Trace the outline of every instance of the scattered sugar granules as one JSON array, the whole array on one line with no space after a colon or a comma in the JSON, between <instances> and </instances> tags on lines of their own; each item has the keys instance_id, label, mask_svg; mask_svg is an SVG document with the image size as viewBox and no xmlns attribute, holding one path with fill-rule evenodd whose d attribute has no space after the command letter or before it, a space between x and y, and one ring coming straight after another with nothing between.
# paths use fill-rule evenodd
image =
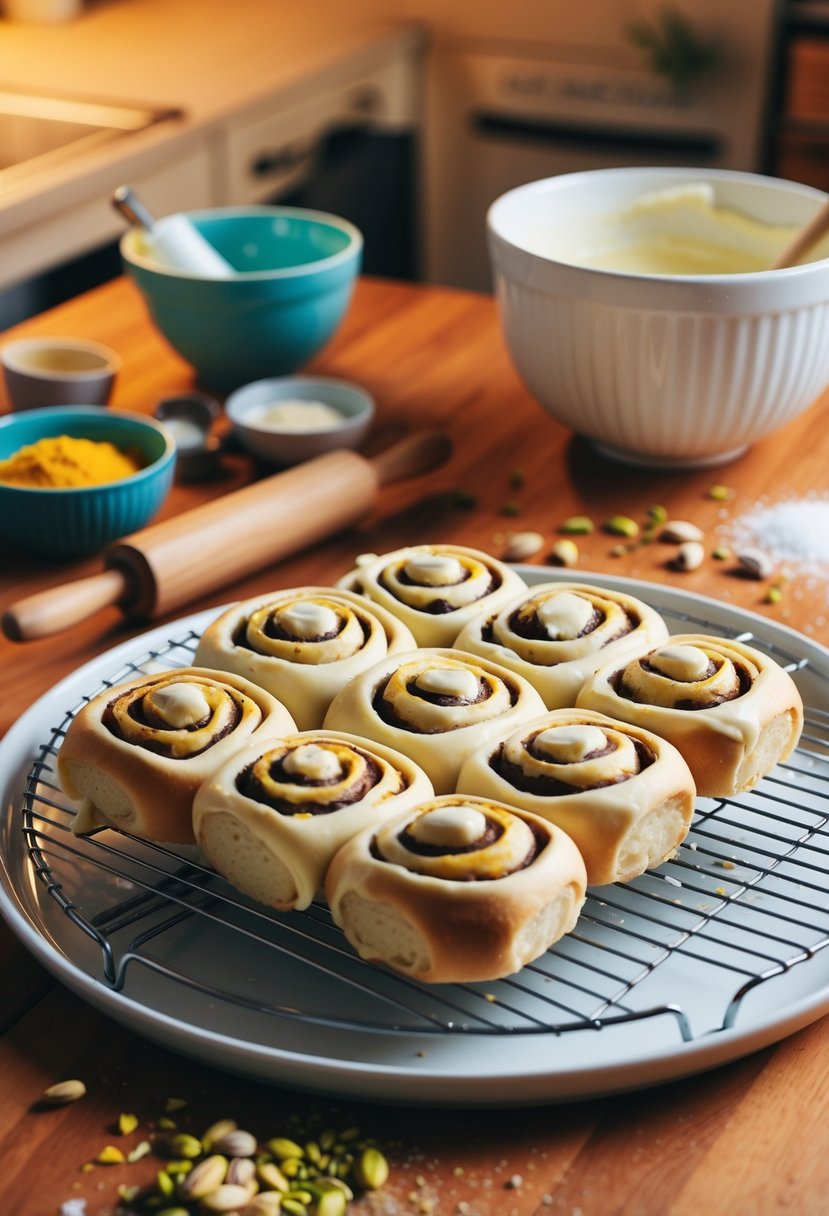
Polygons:
<instances>
[{"instance_id":1,"label":"scattered sugar granules","mask_svg":"<svg viewBox=\"0 0 829 1216\"><path fill-rule=\"evenodd\" d=\"M744 546L758 547L777 563L829 578L829 497L810 496L806 498L783 500L773 504L763 500L748 512L731 520L725 527L734 550Z\"/></svg>"}]
</instances>

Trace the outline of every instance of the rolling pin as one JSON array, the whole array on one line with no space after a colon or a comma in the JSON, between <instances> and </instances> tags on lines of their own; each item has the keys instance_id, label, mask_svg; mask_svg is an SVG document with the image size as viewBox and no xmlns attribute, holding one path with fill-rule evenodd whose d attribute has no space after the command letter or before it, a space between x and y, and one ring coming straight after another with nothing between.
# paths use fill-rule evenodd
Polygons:
<instances>
[{"instance_id":1,"label":"rolling pin","mask_svg":"<svg viewBox=\"0 0 829 1216\"><path fill-rule=\"evenodd\" d=\"M426 433L406 438L370 460L347 449L332 451L139 531L111 544L105 551L103 572L30 595L10 606L2 616L2 630L13 642L48 637L86 619L105 607L117 605L130 617L147 620L162 616L199 597L269 565L357 522L373 506L379 486L429 471L443 463L451 452L448 439L440 434Z\"/></svg>"}]
</instances>

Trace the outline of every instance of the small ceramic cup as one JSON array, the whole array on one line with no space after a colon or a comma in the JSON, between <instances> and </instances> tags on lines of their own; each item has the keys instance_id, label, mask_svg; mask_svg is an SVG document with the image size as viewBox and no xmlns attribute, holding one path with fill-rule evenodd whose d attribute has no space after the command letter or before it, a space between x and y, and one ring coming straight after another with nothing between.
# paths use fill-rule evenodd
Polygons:
<instances>
[{"instance_id":1,"label":"small ceramic cup","mask_svg":"<svg viewBox=\"0 0 829 1216\"><path fill-rule=\"evenodd\" d=\"M93 405L106 406L122 361L115 351L99 343L83 339L52 337L33 337L10 341L0 349L0 361L11 406L16 411L52 406Z\"/></svg>"}]
</instances>

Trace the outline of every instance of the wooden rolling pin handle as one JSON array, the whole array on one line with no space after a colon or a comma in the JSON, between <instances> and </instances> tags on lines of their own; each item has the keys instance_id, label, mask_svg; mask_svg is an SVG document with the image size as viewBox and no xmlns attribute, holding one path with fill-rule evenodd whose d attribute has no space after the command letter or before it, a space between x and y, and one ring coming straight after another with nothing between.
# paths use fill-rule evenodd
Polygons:
<instances>
[{"instance_id":1,"label":"wooden rolling pin handle","mask_svg":"<svg viewBox=\"0 0 829 1216\"><path fill-rule=\"evenodd\" d=\"M10 640L25 641L49 636L86 619L102 608L116 604L128 615L145 619L160 616L319 541L357 522L372 508L379 485L432 470L447 459L452 447L443 435L427 433L404 439L370 461L349 450L335 450L135 533L110 546L104 556L106 571L64 586L53 587L12 604L2 617L2 630Z\"/></svg>"},{"instance_id":2,"label":"wooden rolling pin handle","mask_svg":"<svg viewBox=\"0 0 829 1216\"><path fill-rule=\"evenodd\" d=\"M2 627L4 634L13 641L34 640L52 635L81 622L103 608L117 605L130 591L130 580L123 570L111 569L65 585L58 596L52 587L19 600L2 615Z\"/></svg>"}]
</instances>

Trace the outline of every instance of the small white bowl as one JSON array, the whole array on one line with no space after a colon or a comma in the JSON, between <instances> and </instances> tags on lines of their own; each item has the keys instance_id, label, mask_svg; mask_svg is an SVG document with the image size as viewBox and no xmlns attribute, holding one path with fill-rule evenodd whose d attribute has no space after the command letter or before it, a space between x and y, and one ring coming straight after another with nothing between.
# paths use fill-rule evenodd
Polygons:
<instances>
[{"instance_id":1,"label":"small white bowl","mask_svg":"<svg viewBox=\"0 0 829 1216\"><path fill-rule=\"evenodd\" d=\"M229 395L225 404L225 411L241 444L253 455L266 463L284 466L297 464L334 449L359 447L372 422L375 408L372 396L358 386L335 378L303 376L288 376L257 381L242 387Z\"/></svg>"},{"instance_id":2,"label":"small white bowl","mask_svg":"<svg viewBox=\"0 0 829 1216\"><path fill-rule=\"evenodd\" d=\"M780 231L780 247L768 255L782 251L784 231L799 228L814 214L827 195L807 186L738 171L624 167L563 175L516 188L494 202L488 216L489 245L504 336L516 368L539 403L557 420L593 441L603 454L636 464L666 467L705 467L727 462L804 411L829 383L829 251L825 240L809 262L787 269L718 274L656 274L597 268L578 261L578 246L589 244L590 224L603 236L609 217L656 191L687 190L691 183L708 183L719 206Z\"/></svg>"}]
</instances>

